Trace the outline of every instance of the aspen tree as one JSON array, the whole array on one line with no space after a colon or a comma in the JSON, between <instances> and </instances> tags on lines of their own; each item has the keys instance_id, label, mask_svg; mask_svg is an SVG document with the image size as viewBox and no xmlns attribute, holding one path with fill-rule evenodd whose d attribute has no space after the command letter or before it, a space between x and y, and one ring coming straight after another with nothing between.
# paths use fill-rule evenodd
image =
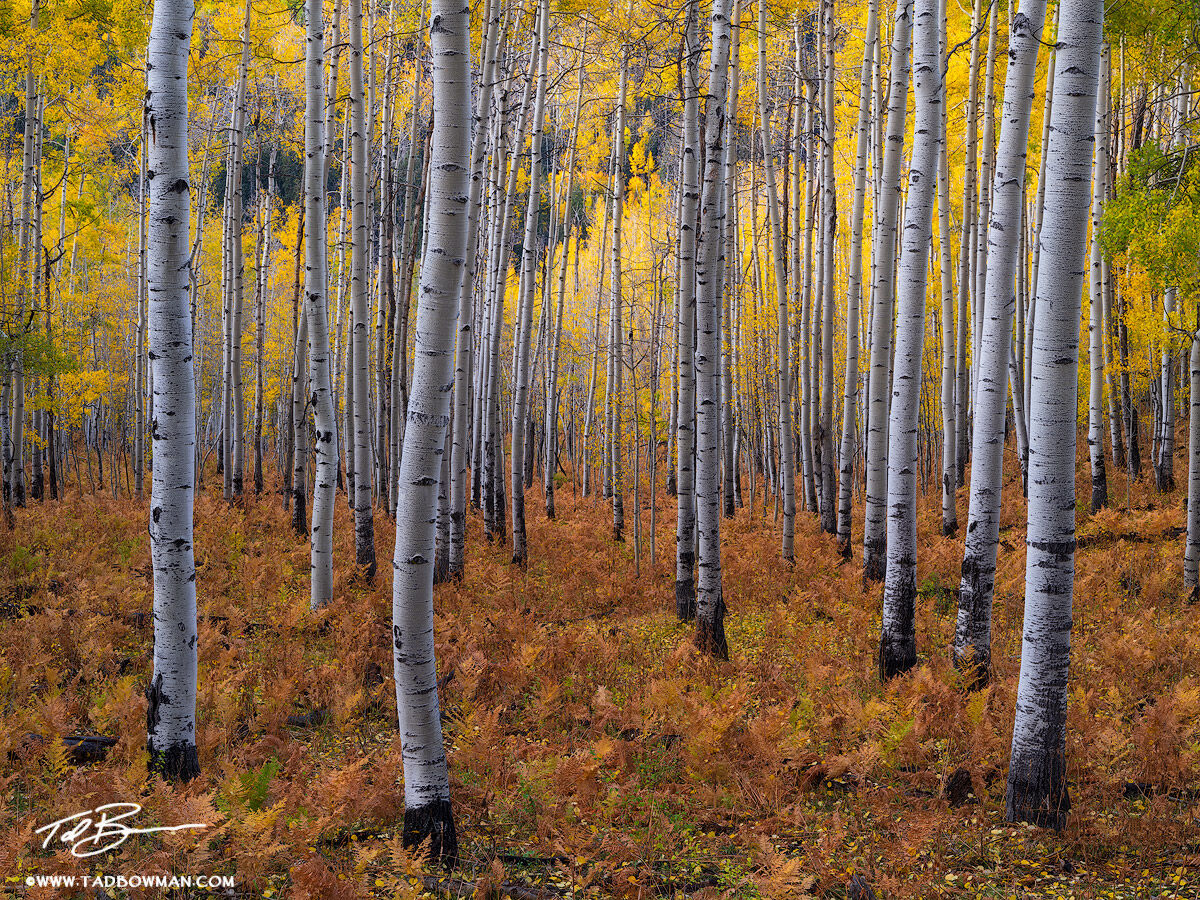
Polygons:
<instances>
[{"instance_id":1,"label":"aspen tree","mask_svg":"<svg viewBox=\"0 0 1200 900\"><path fill-rule=\"evenodd\" d=\"M1161 369L1160 382L1161 406L1160 429L1155 462L1155 485L1158 492L1171 492L1175 490L1174 469L1175 403L1176 382L1174 353L1169 339L1161 352ZM1180 89L1175 100L1173 146L1180 149L1186 144L1184 128L1189 100L1189 73L1186 63L1180 75ZM1163 320L1168 329L1173 325L1178 288L1170 283L1163 292Z\"/></svg>"},{"instance_id":2,"label":"aspen tree","mask_svg":"<svg viewBox=\"0 0 1200 900\"><path fill-rule=\"evenodd\" d=\"M678 619L689 622L695 615L695 502L694 463L696 414L695 399L696 245L697 212L700 198L699 149L699 59L701 51L698 34L699 0L688 0L683 50L686 61L682 79L683 111L680 175L680 217L678 235L679 284L676 331L678 368L676 490L677 510L675 606Z\"/></svg>"},{"instance_id":3,"label":"aspen tree","mask_svg":"<svg viewBox=\"0 0 1200 900\"><path fill-rule=\"evenodd\" d=\"M362 0L349 0L350 92L350 163L352 235L350 292L351 296L353 356L354 381L352 394L355 468L354 505L356 562L367 580L373 579L376 567L373 513L369 394L369 347L367 297L368 284L367 261L367 176L366 115L364 107Z\"/></svg>"},{"instance_id":4,"label":"aspen tree","mask_svg":"<svg viewBox=\"0 0 1200 900\"><path fill-rule=\"evenodd\" d=\"M697 433L696 487L698 566L696 597L696 644L701 651L719 658L729 658L724 629L725 606L722 591L720 551L720 518L719 501L720 479L719 434L720 423L718 369L720 349L721 247L724 233L721 166L724 151L725 111L731 38L729 0L713 0L711 16L710 70L705 121L705 163L699 220L701 224L696 266L697 347L696 352Z\"/></svg>"},{"instance_id":5,"label":"aspen tree","mask_svg":"<svg viewBox=\"0 0 1200 900\"><path fill-rule=\"evenodd\" d=\"M617 103L612 146L613 160L613 186L611 284L611 328L609 355L612 390L611 394L610 455L613 525L613 539L618 542L623 541L624 521L624 475L622 459L622 383L623 379L622 342L622 223L624 215L624 141L628 62L628 48L622 47Z\"/></svg>"},{"instance_id":6,"label":"aspen tree","mask_svg":"<svg viewBox=\"0 0 1200 900\"><path fill-rule=\"evenodd\" d=\"M834 253L837 235L834 154L836 125L835 104L836 89L835 84L834 9L833 0L822 0L825 40L822 73L823 95L822 131L823 135L822 211L823 311L821 330L821 422L820 426L822 502L821 525L824 532L834 534L837 530L837 511L835 503L833 420L833 400L835 388L833 379L834 293L836 259Z\"/></svg>"},{"instance_id":7,"label":"aspen tree","mask_svg":"<svg viewBox=\"0 0 1200 900\"><path fill-rule=\"evenodd\" d=\"M940 99L941 69L938 35L940 31L937 0L920 0L913 25L913 52L914 134L897 278L897 328L888 439L887 541L882 630L879 655L879 674L884 680L907 670L916 663L914 618L916 595L916 490L917 432L925 325L924 321L928 258L941 133Z\"/></svg>"},{"instance_id":8,"label":"aspen tree","mask_svg":"<svg viewBox=\"0 0 1200 900\"><path fill-rule=\"evenodd\" d=\"M1070 806L1066 767L1066 714L1075 548L1075 465L1078 395L1078 344L1094 131L1094 120L1104 7L1100 0L1061 0L1055 62L1056 95L1052 115L1048 153L1045 215L1040 236L1043 257L1038 289L1038 312L1031 379L1034 383L1030 413L1030 446L1025 608L1020 673L1006 795L1006 819L1062 829Z\"/></svg>"},{"instance_id":9,"label":"aspen tree","mask_svg":"<svg viewBox=\"0 0 1200 900\"><path fill-rule=\"evenodd\" d=\"M431 144L428 238L420 271L412 391L406 411L405 446L401 460L394 559L392 642L399 728L403 751L405 788L404 845L411 849L425 844L431 857L449 867L456 861L457 847L438 702L433 619L433 570L438 486L442 476L453 381L455 330L467 247L471 135L469 13L464 6L441 0L431 0L429 36L433 69L434 127Z\"/></svg>"},{"instance_id":10,"label":"aspen tree","mask_svg":"<svg viewBox=\"0 0 1200 900\"><path fill-rule=\"evenodd\" d=\"M558 411L560 403L559 377L560 351L571 228L570 202L574 186L580 112L582 104L585 72L583 50L581 46L578 67L578 79L571 131L570 148L567 165L567 179L564 193L561 232L561 257L558 275L555 319L549 349L549 358L546 382L546 450L544 470L544 499L547 518L555 519L555 479L558 469ZM585 32L583 40L585 45L587 36Z\"/></svg>"},{"instance_id":11,"label":"aspen tree","mask_svg":"<svg viewBox=\"0 0 1200 900\"><path fill-rule=\"evenodd\" d=\"M989 678L991 663L991 618L1002 493L1005 420L1009 391L1009 369L1015 301L1013 282L1017 261L1029 124L1038 49L1045 16L1045 0L1022 0L1019 12L1012 18L1001 131L991 194L994 203L986 237L988 266L979 335L969 512L960 590L954 651L955 664L968 673L968 684L980 688Z\"/></svg>"},{"instance_id":12,"label":"aspen tree","mask_svg":"<svg viewBox=\"0 0 1200 900\"><path fill-rule=\"evenodd\" d=\"M1189 402L1188 491L1186 511L1186 541L1184 559L1184 586L1192 603L1200 599L1200 314L1197 315L1192 336L1189 359Z\"/></svg>"},{"instance_id":13,"label":"aspen tree","mask_svg":"<svg viewBox=\"0 0 1200 900\"><path fill-rule=\"evenodd\" d=\"M468 244L459 295L458 331L455 361L454 407L452 433L448 575L458 579L464 571L468 450L471 424L476 432L482 428L479 415L472 424L468 422L472 389L471 379L474 335L474 279L479 240L478 225L485 174L488 126L495 87L502 9L502 0L488 0L486 17L486 29L482 52L481 85L473 116L474 129L471 152L470 189L467 211Z\"/></svg>"},{"instance_id":14,"label":"aspen tree","mask_svg":"<svg viewBox=\"0 0 1200 900\"><path fill-rule=\"evenodd\" d=\"M193 543L194 447L196 430L189 292L190 197L187 130L187 70L193 11L191 0L155 0L147 58L147 86L145 104L150 125L148 149L149 181L148 299L150 330L150 362L154 375L155 395L152 411L153 466L149 525L154 591L153 677L147 692L147 727L150 770L186 782L200 773L196 744L197 641L196 588Z\"/></svg>"},{"instance_id":15,"label":"aspen tree","mask_svg":"<svg viewBox=\"0 0 1200 900\"><path fill-rule=\"evenodd\" d=\"M548 0L541 0L536 13L537 53L537 85L532 116L529 187L522 252L521 293L519 298L514 336L511 472L510 497L512 520L512 563L524 566L528 556L525 522L525 506L526 418L528 414L531 359L531 329L537 282L538 234L542 170L544 166L542 154L544 110L547 84L549 29Z\"/></svg>"},{"instance_id":16,"label":"aspen tree","mask_svg":"<svg viewBox=\"0 0 1200 900\"><path fill-rule=\"evenodd\" d=\"M942 369L940 391L943 439L942 466L942 534L948 537L957 531L956 485L957 433L955 419L955 353L956 347L954 278L951 248L950 179L946 136L948 107L946 83L944 78L941 90L941 113L943 137L939 154L937 199L938 209L938 250L941 281L942 343ZM940 0L939 22L943 72L948 64L946 0Z\"/></svg>"},{"instance_id":17,"label":"aspen tree","mask_svg":"<svg viewBox=\"0 0 1200 900\"><path fill-rule=\"evenodd\" d=\"M900 0L896 7L892 36L887 128L884 144L879 205L875 209L875 249L876 280L871 320L869 409L866 454L866 493L864 517L864 580L882 581L886 570L888 471L888 412L891 351L894 314L896 225L900 196L900 180L907 107L912 0Z\"/></svg>"},{"instance_id":18,"label":"aspen tree","mask_svg":"<svg viewBox=\"0 0 1200 900\"><path fill-rule=\"evenodd\" d=\"M956 423L956 487L964 486L966 466L970 451L968 440L968 422L973 382L969 381L968 342L971 335L972 315L972 239L975 228L975 218L978 130L978 83L980 59L980 37L983 0L975 0L971 28L971 47L965 124L966 128L962 210L958 272L958 315L956 345L955 417Z\"/></svg>"},{"instance_id":19,"label":"aspen tree","mask_svg":"<svg viewBox=\"0 0 1200 900\"><path fill-rule=\"evenodd\" d=\"M1104 278L1100 231L1102 223L1106 177L1108 172L1108 118L1107 47L1101 49L1100 75L1095 116L1095 138L1092 189L1091 238L1089 276L1089 392L1087 441L1091 473L1091 512L1095 513L1108 504L1108 486L1105 467L1103 440L1103 412L1102 405L1105 362L1104 357Z\"/></svg>"},{"instance_id":20,"label":"aspen tree","mask_svg":"<svg viewBox=\"0 0 1200 900\"><path fill-rule=\"evenodd\" d=\"M305 291L308 334L308 372L316 435L315 446L316 469L313 490L310 548L311 581L310 604L315 610L332 599L333 585L332 545L338 450L337 443L337 423L331 381L327 279L326 198L324 184L326 168L326 104L322 92L322 68L324 52L324 20L321 0L307 0L305 148Z\"/></svg>"},{"instance_id":21,"label":"aspen tree","mask_svg":"<svg viewBox=\"0 0 1200 900\"><path fill-rule=\"evenodd\" d=\"M250 56L250 41L251 1L246 1L242 27L241 56L239 64L225 188L229 198L226 240L228 247L228 265L226 311L228 327L227 364L228 421L227 454L224 473L227 501L243 495L244 460L244 397L242 375L242 322L244 298L244 268L242 238L243 200L243 165L247 110L247 81Z\"/></svg>"},{"instance_id":22,"label":"aspen tree","mask_svg":"<svg viewBox=\"0 0 1200 900\"><path fill-rule=\"evenodd\" d=\"M853 202L851 214L849 268L847 279L847 325L844 385L843 419L839 461L839 488L837 534L839 552L847 559L851 553L851 521L854 470L856 457L854 446L855 441L857 394L859 385L858 361L860 308L862 295L862 249L870 124L873 54L876 37L878 0L869 0L862 61L860 69L859 102L856 130L856 153Z\"/></svg>"},{"instance_id":23,"label":"aspen tree","mask_svg":"<svg viewBox=\"0 0 1200 900\"><path fill-rule=\"evenodd\" d=\"M39 264L40 247L33 246L35 192L39 194L37 202L40 206L39 166L37 159L37 145L40 102L33 44L26 51L20 220L18 232L17 287L17 306L15 320L21 324L31 314L36 298L32 296L34 272ZM24 464L24 393L24 350L19 340L9 351L5 364L5 382L12 396L3 398L3 416L8 419L10 400L12 408L11 416L3 435L5 512L11 516L11 505L24 506L26 487ZM30 25L35 32L39 27L40 0L31 0Z\"/></svg>"},{"instance_id":24,"label":"aspen tree","mask_svg":"<svg viewBox=\"0 0 1200 900\"><path fill-rule=\"evenodd\" d=\"M788 289L785 257L786 249L781 232L781 221L767 105L766 50L766 0L759 0L758 41L758 64L757 73L761 138L763 150L774 279L776 289L778 341L778 368L776 377L778 396L778 425L780 433L780 462L784 517L781 553L785 561L792 561L794 554L795 493L790 391ZM868 32L874 26L874 4L872 4Z\"/></svg>"},{"instance_id":25,"label":"aspen tree","mask_svg":"<svg viewBox=\"0 0 1200 900\"><path fill-rule=\"evenodd\" d=\"M729 81L726 98L724 153L724 239L722 247L720 327L721 335L720 343L721 351L718 377L720 382L721 474L722 515L731 519L735 514L734 398L731 374L732 331L731 326L732 310L741 275L740 257L737 251L738 231L737 171L738 157L736 141L737 107L740 92L741 0L733 0L731 20L731 39Z\"/></svg>"}]
</instances>

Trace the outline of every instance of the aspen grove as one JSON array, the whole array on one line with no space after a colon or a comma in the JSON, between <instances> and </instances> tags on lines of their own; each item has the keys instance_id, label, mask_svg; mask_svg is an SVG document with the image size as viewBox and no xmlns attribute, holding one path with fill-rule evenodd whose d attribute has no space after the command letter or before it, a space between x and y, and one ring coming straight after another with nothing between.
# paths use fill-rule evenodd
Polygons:
<instances>
[{"instance_id":1,"label":"aspen grove","mask_svg":"<svg viewBox=\"0 0 1200 900\"><path fill-rule=\"evenodd\" d=\"M228 876L238 897L387 897L1196 897L1200 885L1200 220L1200 7L1177 0L618 0L288 0L16 0L0 6L0 650L0 877L16 897L84 896L42 878L108 873ZM122 802L138 807L111 843L41 826Z\"/></svg>"}]
</instances>

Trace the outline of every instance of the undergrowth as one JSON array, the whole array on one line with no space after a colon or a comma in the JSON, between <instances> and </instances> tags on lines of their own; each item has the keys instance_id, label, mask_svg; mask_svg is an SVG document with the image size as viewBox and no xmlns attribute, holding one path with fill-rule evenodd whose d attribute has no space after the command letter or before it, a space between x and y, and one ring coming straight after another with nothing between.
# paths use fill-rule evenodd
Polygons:
<instances>
[{"instance_id":1,"label":"undergrowth","mask_svg":"<svg viewBox=\"0 0 1200 900\"><path fill-rule=\"evenodd\" d=\"M692 651L690 627L674 620L674 498L658 495L656 560L646 546L635 578L632 540L614 545L604 503L559 486L556 521L542 515L538 488L528 494L530 567L513 568L506 547L486 544L477 513L470 514L466 579L436 590L436 633L442 704L463 862L458 875L483 898L524 883L551 897L844 897L850 876L861 875L881 897L1198 896L1200 856L1200 632L1181 585L1183 494L1155 495L1146 482L1134 485L1130 510L1122 474L1109 479L1115 508L1080 520L1068 738L1071 816L1062 834L1004 825L1003 800L1019 662L1024 570L1024 503L1015 480L1005 486L994 626L995 683L981 693L963 694L949 660L962 541L941 536L938 496L921 497L917 669L882 687L875 676L880 589L861 585L860 552L846 564L810 515L798 515L795 566L781 563L772 508L761 501L721 524L730 662L715 664ZM146 778L145 716L152 633L150 568L145 504L79 495L18 511L16 529L0 533L0 788L0 890L32 897L71 895L24 885L26 875L63 872L232 874L240 896L322 898L417 896L429 877L401 848L402 774L389 655L390 569L368 585L353 577L353 526L342 494L336 508L337 599L316 616L308 612L308 545L293 537L276 493L228 507L209 484L195 502L200 624L199 779L182 788ZM42 848L34 829L61 816L118 800L142 803L141 826L207 822L207 830L136 836L112 853L84 861ZM57 737L81 733L111 734L118 741L102 762L74 766ZM959 768L971 776L966 803L951 807L941 786ZM378 557L390 558L394 530L377 511Z\"/></svg>"}]
</instances>

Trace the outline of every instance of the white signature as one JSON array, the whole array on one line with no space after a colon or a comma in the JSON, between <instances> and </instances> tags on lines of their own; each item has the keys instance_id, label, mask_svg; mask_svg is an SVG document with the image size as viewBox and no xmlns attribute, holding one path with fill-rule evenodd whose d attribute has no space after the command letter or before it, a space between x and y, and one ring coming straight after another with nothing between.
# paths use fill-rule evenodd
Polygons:
<instances>
[{"instance_id":1,"label":"white signature","mask_svg":"<svg viewBox=\"0 0 1200 900\"><path fill-rule=\"evenodd\" d=\"M133 835L207 828L207 824L199 823L139 828L125 822L143 809L139 803L109 803L87 811L66 816L37 829L35 834L48 833L42 846L47 849L55 838L70 847L71 855L82 858L98 855L118 847Z\"/></svg>"}]
</instances>

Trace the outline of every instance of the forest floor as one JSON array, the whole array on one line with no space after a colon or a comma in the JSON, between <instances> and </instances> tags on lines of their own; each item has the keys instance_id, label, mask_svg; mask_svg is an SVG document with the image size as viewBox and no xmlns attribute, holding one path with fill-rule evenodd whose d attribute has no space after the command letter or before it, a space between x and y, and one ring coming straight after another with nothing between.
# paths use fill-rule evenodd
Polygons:
<instances>
[{"instance_id":1,"label":"forest floor","mask_svg":"<svg viewBox=\"0 0 1200 900\"><path fill-rule=\"evenodd\" d=\"M656 561L645 546L635 575L632 498L627 499L627 542L613 544L608 506L559 484L557 521L546 519L537 487L528 494L530 563L524 572L510 565L507 547L485 543L478 513L470 516L466 579L436 589L436 652L462 862L452 894L544 900L599 897L846 897L858 875L881 897L1200 897L1200 628L1181 586L1185 489L1163 497L1143 477L1127 509L1124 473L1109 473L1113 508L1089 517L1087 457L1080 456L1079 526L1068 744L1071 814L1063 833L1005 825L1004 794L1018 672L1023 598L1025 505L1015 479L1006 485L994 623L995 681L981 693L964 694L949 660L963 537L942 538L937 494L921 497L917 669L883 686L875 675L881 589L861 585L861 506L853 561L844 563L810 514L798 514L795 566L780 562L773 505L763 519L762 496L721 525L730 662L711 662L692 651L691 629L674 618L674 499L658 492ZM370 586L352 578L353 530L343 495L337 500L337 600L316 616L308 612L308 545L293 536L276 493L230 508L211 474L196 504L200 637L198 740L203 775L183 788L147 779L144 743L152 595L145 504L69 492L64 500L17 511L17 526L0 539L0 896L85 896L26 884L27 876L56 873L235 875L238 896L316 898L419 896L433 881L399 846L403 796L389 649L392 525L376 515L380 574ZM109 801L143 804L139 825L207 823L207 830L134 836L113 852L86 860L43 849L36 827ZM102 761L77 764L55 737L81 733L109 734L118 740Z\"/></svg>"}]
</instances>

